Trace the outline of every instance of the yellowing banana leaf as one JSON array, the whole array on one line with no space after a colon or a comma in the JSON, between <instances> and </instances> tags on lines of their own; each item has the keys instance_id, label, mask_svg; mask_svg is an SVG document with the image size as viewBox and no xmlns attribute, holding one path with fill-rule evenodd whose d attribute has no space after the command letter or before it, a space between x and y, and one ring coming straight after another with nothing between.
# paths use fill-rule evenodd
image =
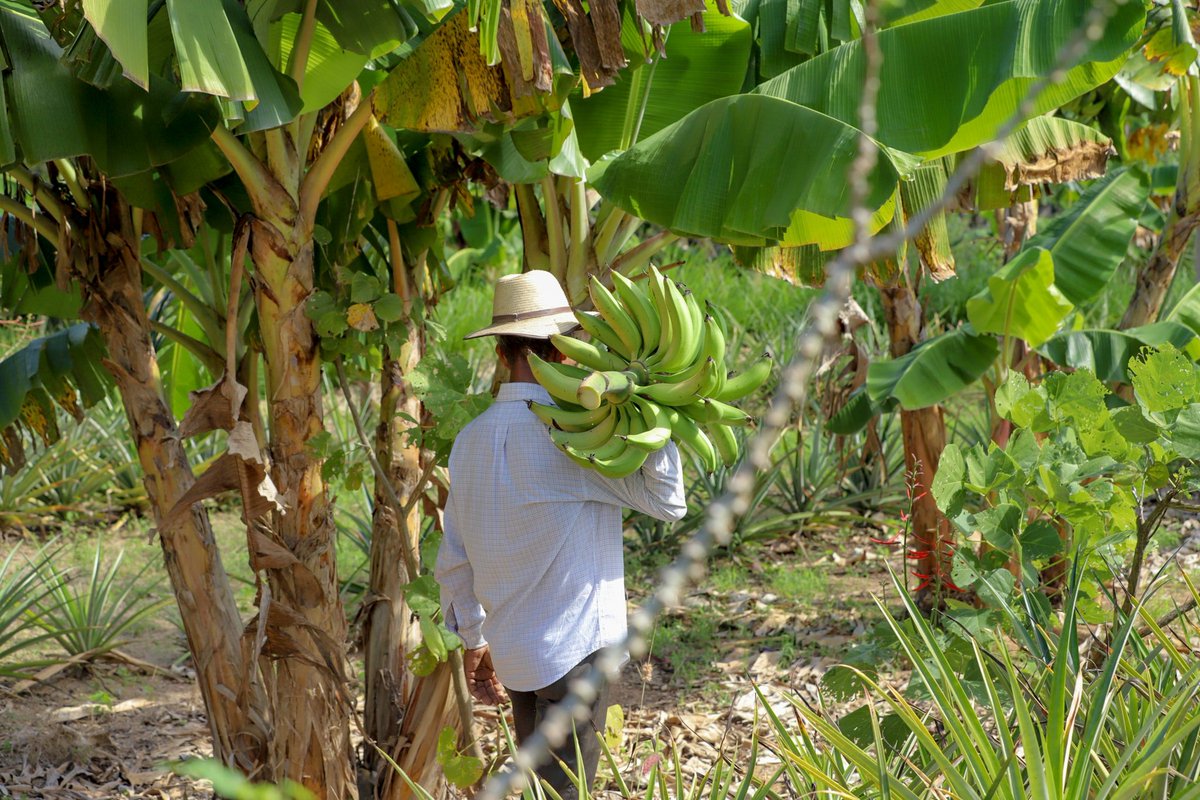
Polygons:
<instances>
[{"instance_id":1,"label":"yellowing banana leaf","mask_svg":"<svg viewBox=\"0 0 1200 800\"><path fill-rule=\"evenodd\" d=\"M1060 323L1073 307L1054 284L1055 275L1053 258L1048 250L1034 247L1025 249L1000 270L988 278L988 287L967 301L967 312L970 322L979 333L993 333L1008 337L1020 338L1035 348L1055 333Z\"/></svg>"},{"instance_id":2,"label":"yellowing banana leaf","mask_svg":"<svg viewBox=\"0 0 1200 800\"><path fill-rule=\"evenodd\" d=\"M1003 140L1000 147L972 182L975 189L974 206L979 209L1007 208L1022 198L1016 194L1024 188L1043 183L1056 183L1097 178L1104 174L1109 156L1115 154L1111 140L1096 129L1067 119L1043 116L1031 119Z\"/></svg>"},{"instance_id":3,"label":"yellowing banana leaf","mask_svg":"<svg viewBox=\"0 0 1200 800\"><path fill-rule=\"evenodd\" d=\"M420 193L420 188L390 133L386 130L372 117L364 128L363 135L375 193L379 201L398 199L405 201L413 199Z\"/></svg>"},{"instance_id":4,"label":"yellowing banana leaf","mask_svg":"<svg viewBox=\"0 0 1200 800\"><path fill-rule=\"evenodd\" d=\"M1075 37L1093 4L1087 0L1009 0L881 31L877 40L882 54L878 100L878 141L892 148L930 158L969 149L988 141L1017 109L1027 90L1055 67L1060 51ZM851 124L857 119L865 65L861 42L852 41L808 61L759 86L755 92L790 100ZM1088 44L1069 66L1064 79L1047 87L1037 97L1032 112L1039 115L1109 80L1117 72L1143 28L1145 15L1140 3L1120 4L1098 40Z\"/></svg>"},{"instance_id":5,"label":"yellowing banana leaf","mask_svg":"<svg viewBox=\"0 0 1200 800\"><path fill-rule=\"evenodd\" d=\"M906 222L935 204L944 193L948 178L946 160L936 159L920 165L912 172L911 177L900 183L900 194L904 217ZM940 281L952 277L955 272L955 261L948 234L945 211L938 211L914 236L913 243L919 254L922 263L934 281Z\"/></svg>"},{"instance_id":6,"label":"yellowing banana leaf","mask_svg":"<svg viewBox=\"0 0 1200 800\"><path fill-rule=\"evenodd\" d=\"M815 244L826 250L848 245L850 198L847 177L858 148L860 132L834 119L786 101L759 95L741 95L716 100L615 157L603 159L589 170L589 182L603 196L633 214L684 235L707 236L730 244L757 245L778 241L788 245ZM879 147L877 164L870 177L866 202L874 214L872 234L886 223L894 211L899 173L888 152Z\"/></svg>"},{"instance_id":7,"label":"yellowing banana leaf","mask_svg":"<svg viewBox=\"0 0 1200 800\"><path fill-rule=\"evenodd\" d=\"M122 66L127 77L144 89L149 87L150 72L147 33L148 0L82 0L82 12L97 35L107 45L113 56Z\"/></svg>"},{"instance_id":8,"label":"yellowing banana leaf","mask_svg":"<svg viewBox=\"0 0 1200 800\"><path fill-rule=\"evenodd\" d=\"M665 57L655 57L656 63L635 65L621 72L615 84L586 98L572 98L571 106L577 123L577 132L584 156L592 160L629 142L634 127L638 127L638 139L644 139L712 100L737 93L743 85L751 44L750 24L736 15L724 16L711 5L704 14L705 32L696 34L688 20L671 25L665 41ZM638 112L644 102L645 110L638 125Z\"/></svg>"},{"instance_id":9,"label":"yellowing banana leaf","mask_svg":"<svg viewBox=\"0 0 1200 800\"><path fill-rule=\"evenodd\" d=\"M100 364L104 351L102 340L90 325L78 324L48 336L36 339L0 361L0 427L4 440L0 445L0 460L13 465L12 443L19 438L10 426L19 425L49 444L56 438L58 429L53 406L57 404L76 417L82 416L81 406L89 406L102 399L110 382Z\"/></svg>"},{"instance_id":10,"label":"yellowing banana leaf","mask_svg":"<svg viewBox=\"0 0 1200 800\"><path fill-rule=\"evenodd\" d=\"M373 98L374 111L380 121L394 128L426 132L472 132L487 121L509 124L519 119L557 109L563 98L556 91L546 95L519 96L507 79L502 66L489 66L479 52L479 35L469 29L468 15L461 10L449 17L402 60L376 88Z\"/></svg>"},{"instance_id":11,"label":"yellowing banana leaf","mask_svg":"<svg viewBox=\"0 0 1200 800\"><path fill-rule=\"evenodd\" d=\"M1045 248L1053 255L1055 284L1066 298L1077 305L1092 299L1106 286L1125 257L1149 192L1149 177L1137 168L1118 171L1093 183L1065 213L1055 218L1027 243L1027 247Z\"/></svg>"},{"instance_id":12,"label":"yellowing banana leaf","mask_svg":"<svg viewBox=\"0 0 1200 800\"><path fill-rule=\"evenodd\" d=\"M874 362L868 367L867 387L873 404L881 404L893 397L904 409L911 410L936 405L975 381L989 369L1000 350L995 336L978 334L968 328L957 328L920 344L901 358Z\"/></svg>"},{"instance_id":13,"label":"yellowing banana leaf","mask_svg":"<svg viewBox=\"0 0 1200 800\"><path fill-rule=\"evenodd\" d=\"M131 175L170 162L209 140L212 128L220 121L213 100L203 95L178 92L152 74L148 93L125 81L117 81L109 91L102 91L72 76L61 60L62 51L38 17L7 3L0 7L0 35L12 69L6 76L5 111L19 155L26 163L38 163L55 158L90 155L109 176Z\"/></svg>"}]
</instances>

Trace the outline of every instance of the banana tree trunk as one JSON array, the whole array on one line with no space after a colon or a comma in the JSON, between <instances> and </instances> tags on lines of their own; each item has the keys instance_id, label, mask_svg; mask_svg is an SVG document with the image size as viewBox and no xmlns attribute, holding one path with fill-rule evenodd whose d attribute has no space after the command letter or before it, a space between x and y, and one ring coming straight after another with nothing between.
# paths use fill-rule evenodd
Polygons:
<instances>
[{"instance_id":1,"label":"banana tree trunk","mask_svg":"<svg viewBox=\"0 0 1200 800\"><path fill-rule=\"evenodd\" d=\"M262 774L267 765L268 744L272 736L264 693L256 678L256 665L243 654L243 627L229 581L222 564L206 511L198 503L170 530L158 529L164 560L178 607L207 713L215 758L252 776ZM126 236L100 281L83 281L89 293L84 316L98 325L107 347L108 360L104 363L115 379L136 445L149 500L156 520L160 520L196 481L159 379L160 372L143 301L138 241Z\"/></svg>"},{"instance_id":2,"label":"banana tree trunk","mask_svg":"<svg viewBox=\"0 0 1200 800\"><path fill-rule=\"evenodd\" d=\"M1133 328L1156 321L1171 285L1180 259L1196 226L1200 221L1200 214L1185 212L1181 214L1178 209L1187 205L1177 192L1176 199L1157 245L1149 260L1137 273L1134 292L1129 305L1119 325L1120 329Z\"/></svg>"},{"instance_id":3,"label":"banana tree trunk","mask_svg":"<svg viewBox=\"0 0 1200 800\"><path fill-rule=\"evenodd\" d=\"M424 677L413 676L405 659L420 643L420 633L403 598L403 586L418 576L410 574L407 564L419 564L420 505L412 500L424 482L421 450L405 441L414 421L422 418L421 402L412 395L404 378L418 364L424 352L424 330L413 325L404 350L395 358L385 358L381 382L380 422L376 432L376 454L401 502L412 508L396 508L383 482L377 479L375 487L369 598L372 605L364 620L365 730L396 762L409 761L404 754L425 742L435 742L441 730L440 719L416 719L428 728L414 731L409 717L414 707L433 705L444 706L450 702L449 685L440 673ZM366 759L375 800L405 800L413 796L408 786L376 751L367 749ZM436 797L444 792L445 780L439 769L421 781L424 788ZM404 286L396 287L397 294L405 297Z\"/></svg>"},{"instance_id":4,"label":"banana tree trunk","mask_svg":"<svg viewBox=\"0 0 1200 800\"><path fill-rule=\"evenodd\" d=\"M946 433L941 408L935 407L900 412L906 468L911 488L910 534L911 540L907 556L913 563L912 571L921 583L917 594L923 605L936 601L936 593L949 574L954 542L949 523L937 508L931 488L946 441ZM912 288L907 284L882 287L880 291L891 341L890 352L893 359L907 354L919 341L923 324L921 307Z\"/></svg>"},{"instance_id":5,"label":"banana tree trunk","mask_svg":"<svg viewBox=\"0 0 1200 800\"><path fill-rule=\"evenodd\" d=\"M349 736L349 717L354 705L345 672L346 621L339 593L335 553L336 528L320 462L308 451L307 442L323 431L322 372L317 339L312 322L304 315L304 303L313 290L313 245L311 228L300 222L294 206L285 203L265 220L261 218L254 225L251 250L257 275L255 293L266 366L272 472L285 512L274 516L270 529L275 541L291 552L310 575L300 580L295 569L268 570L272 612L268 617L268 643L275 634L280 644L270 654L276 659L273 685L276 733L271 742L271 761L277 779L292 779L323 799L338 800L355 795Z\"/></svg>"}]
</instances>

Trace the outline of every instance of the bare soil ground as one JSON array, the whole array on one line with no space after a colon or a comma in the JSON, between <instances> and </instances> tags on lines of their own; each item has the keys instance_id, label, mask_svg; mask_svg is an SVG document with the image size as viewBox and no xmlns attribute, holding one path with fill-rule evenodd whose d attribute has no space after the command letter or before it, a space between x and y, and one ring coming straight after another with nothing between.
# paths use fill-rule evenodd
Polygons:
<instances>
[{"instance_id":1,"label":"bare soil ground","mask_svg":"<svg viewBox=\"0 0 1200 800\"><path fill-rule=\"evenodd\" d=\"M614 695L626 718L618 762L628 784L636 785L654 760L677 749L685 771L701 775L722 755L734 759L747 749L755 719L756 685L775 709L792 718L785 692L816 703L822 676L878 617L872 596L890 598L885 563L902 570L897 553L872 543L866 532L828 531L790 536L750 550L737 563L723 558L681 607L659 620L650 657L627 666ZM211 798L207 785L176 776L163 767L168 762L211 755L205 714L188 665L183 640L172 611L160 614L123 647L133 662L107 661L67 669L48 681L18 692L0 685L0 798ZM477 710L486 751L500 753L496 709ZM648 589L654 570L634 569L630 581L630 602L635 605ZM1200 551L1200 529L1182 534L1193 542ZM128 543L140 547L144 534L129 533ZM760 766L770 766L775 756L760 756Z\"/></svg>"}]
</instances>

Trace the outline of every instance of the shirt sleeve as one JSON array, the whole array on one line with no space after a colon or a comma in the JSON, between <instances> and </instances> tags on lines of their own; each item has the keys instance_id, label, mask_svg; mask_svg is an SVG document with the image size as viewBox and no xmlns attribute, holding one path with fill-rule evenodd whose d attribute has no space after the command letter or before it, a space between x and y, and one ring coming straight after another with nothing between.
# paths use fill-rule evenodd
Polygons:
<instances>
[{"instance_id":1,"label":"shirt sleeve","mask_svg":"<svg viewBox=\"0 0 1200 800\"><path fill-rule=\"evenodd\" d=\"M680 454L674 442L669 442L666 446L650 455L639 471L621 479L606 478L593 470L585 470L594 493L595 500L630 508L664 521L677 521L685 515L687 510L686 495L682 473Z\"/></svg>"},{"instance_id":2,"label":"shirt sleeve","mask_svg":"<svg viewBox=\"0 0 1200 800\"><path fill-rule=\"evenodd\" d=\"M451 490L444 516L443 535L436 562L435 577L439 585L445 626L458 635L468 649L474 649L487 644L481 632L486 613L474 594L474 575L461 536Z\"/></svg>"}]
</instances>

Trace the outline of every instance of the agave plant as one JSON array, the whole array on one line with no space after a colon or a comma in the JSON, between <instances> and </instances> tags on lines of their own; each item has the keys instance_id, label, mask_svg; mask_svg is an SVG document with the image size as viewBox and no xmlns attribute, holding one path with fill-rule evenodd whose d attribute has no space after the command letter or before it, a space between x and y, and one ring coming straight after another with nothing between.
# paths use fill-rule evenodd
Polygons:
<instances>
[{"instance_id":1,"label":"agave plant","mask_svg":"<svg viewBox=\"0 0 1200 800\"><path fill-rule=\"evenodd\" d=\"M71 656L98 656L112 651L123 642L122 636L134 625L169 603L169 598L155 599L151 595L157 583L143 583L142 578L154 562L150 560L133 576L118 575L125 551L120 551L106 571L103 567L102 548L98 542L89 572L81 579L60 568L50 558L39 561L37 573L48 588L44 598L36 603L30 613L32 622L56 642Z\"/></svg>"},{"instance_id":2,"label":"agave plant","mask_svg":"<svg viewBox=\"0 0 1200 800\"><path fill-rule=\"evenodd\" d=\"M37 634L33 613L40 607L55 603L55 590L59 588L56 579L46 580L42 574L57 553L57 549L44 548L36 553L32 559L23 562L18 560L19 548L14 548L0 564L0 678L28 678L32 670L55 663L54 659L29 659L22 657L51 636L50 632Z\"/></svg>"},{"instance_id":3,"label":"agave plant","mask_svg":"<svg viewBox=\"0 0 1200 800\"><path fill-rule=\"evenodd\" d=\"M973 639L966 664L952 663L937 632L892 575L910 621L901 623L880 603L886 621L929 700L919 703L897 690L859 675L868 703L850 716L837 719L794 698L795 711L806 724L796 735L768 708L792 785L820 795L865 798L970 798L1083 800L1087 798L1197 798L1200 792L1200 662L1178 652L1178 643L1143 613L1144 627L1136 628L1137 616L1126 617L1111 633L1107 653L1097 666L1080 657L1076 610L1080 582L1077 569L1048 665L1036 654L1022 662L1007 646L985 648Z\"/></svg>"}]
</instances>

